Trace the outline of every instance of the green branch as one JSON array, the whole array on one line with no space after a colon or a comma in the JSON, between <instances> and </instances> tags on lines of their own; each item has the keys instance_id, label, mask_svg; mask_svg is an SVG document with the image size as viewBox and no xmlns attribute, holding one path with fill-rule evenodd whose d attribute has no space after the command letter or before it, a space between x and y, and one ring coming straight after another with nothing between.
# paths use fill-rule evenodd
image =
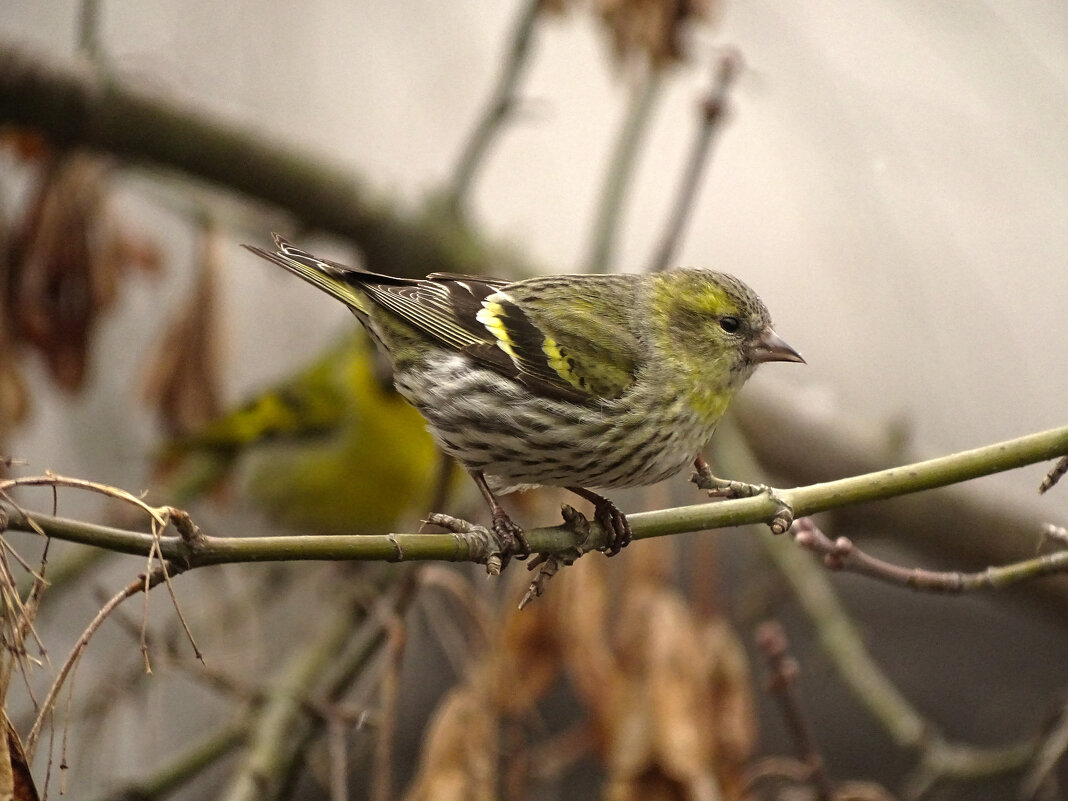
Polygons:
<instances>
[{"instance_id":1,"label":"green branch","mask_svg":"<svg viewBox=\"0 0 1068 801\"><path fill-rule=\"evenodd\" d=\"M918 463L794 489L783 489L749 498L714 502L629 515L635 539L772 521L786 503L798 517L852 505L924 491L1068 455L1068 426ZM188 568L235 562L332 560L407 561L414 560L485 561L485 544L469 534L424 534L400 533L383 535L235 537L191 536L160 536L159 551L164 558ZM42 515L28 515L9 504L0 502L0 515L7 516L6 528L33 533L36 526L48 536L130 554L148 556L153 545L153 535ZM564 526L529 529L526 536L534 552L561 553L577 548L576 534ZM589 541L581 543L585 549L600 547L604 533L593 523Z\"/></svg>"}]
</instances>

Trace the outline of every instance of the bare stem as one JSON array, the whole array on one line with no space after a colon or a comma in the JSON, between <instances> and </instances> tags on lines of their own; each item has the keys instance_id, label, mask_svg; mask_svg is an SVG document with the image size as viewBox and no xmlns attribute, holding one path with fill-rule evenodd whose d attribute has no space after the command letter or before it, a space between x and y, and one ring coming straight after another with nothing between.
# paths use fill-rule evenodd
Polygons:
<instances>
[{"instance_id":1,"label":"bare stem","mask_svg":"<svg viewBox=\"0 0 1068 801\"><path fill-rule=\"evenodd\" d=\"M732 50L720 56L716 63L713 84L701 104L701 119L682 178L673 209L657 250L648 268L649 272L659 272L668 268L678 248L682 234L692 211L697 191L707 165L712 146L727 119L729 92L743 63L739 52Z\"/></svg>"},{"instance_id":2,"label":"bare stem","mask_svg":"<svg viewBox=\"0 0 1068 801\"><path fill-rule=\"evenodd\" d=\"M632 88L629 105L608 166L593 229L593 236L586 268L588 272L599 273L611 271L618 229L632 175L635 167L640 146L652 115L661 84L660 71L649 67L641 73L636 86Z\"/></svg>"},{"instance_id":3,"label":"bare stem","mask_svg":"<svg viewBox=\"0 0 1068 801\"><path fill-rule=\"evenodd\" d=\"M795 541L803 547L823 557L825 565L831 569L857 573L889 583L921 591L953 593L1000 588L1025 580L1068 571L1068 549L998 567L991 567L982 571L967 573L956 571L934 571L917 568L906 568L875 557L862 550L846 537L839 537L833 540L826 536L810 518L806 517L796 521L792 530Z\"/></svg>"},{"instance_id":4,"label":"bare stem","mask_svg":"<svg viewBox=\"0 0 1068 801\"><path fill-rule=\"evenodd\" d=\"M756 635L757 645L767 662L769 670L768 689L779 703L787 728L795 744L798 758L807 768L807 780L815 790L819 801L831 801L834 793L831 783L824 769L823 760L816 747L808 722L803 713L795 687L799 674L799 665L788 653L788 643L782 626L776 622L769 622L759 628Z\"/></svg>"},{"instance_id":5,"label":"bare stem","mask_svg":"<svg viewBox=\"0 0 1068 801\"><path fill-rule=\"evenodd\" d=\"M76 665L82 653L94 634L108 617L123 601L141 591L149 589L164 580L164 569L160 565L147 576L140 576L109 600L98 612L79 638L58 674L41 706L38 716L25 742L25 751L31 763L38 739L45 723L52 715L58 695L68 677Z\"/></svg>"},{"instance_id":6,"label":"bare stem","mask_svg":"<svg viewBox=\"0 0 1068 801\"><path fill-rule=\"evenodd\" d=\"M477 171L481 166L494 139L514 110L516 99L516 88L528 63L536 20L541 6L541 0L527 0L516 23L498 80L460 156L448 192L448 206L456 216L460 215Z\"/></svg>"}]
</instances>

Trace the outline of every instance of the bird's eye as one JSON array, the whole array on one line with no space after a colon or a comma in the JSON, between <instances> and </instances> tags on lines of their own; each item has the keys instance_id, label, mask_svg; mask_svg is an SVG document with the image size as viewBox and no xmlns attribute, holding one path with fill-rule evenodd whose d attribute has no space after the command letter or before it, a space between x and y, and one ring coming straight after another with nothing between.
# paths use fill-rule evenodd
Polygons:
<instances>
[{"instance_id":1,"label":"bird's eye","mask_svg":"<svg viewBox=\"0 0 1068 801\"><path fill-rule=\"evenodd\" d=\"M722 330L730 334L737 332L741 325L738 318L731 316L726 316L719 319L719 324Z\"/></svg>"}]
</instances>

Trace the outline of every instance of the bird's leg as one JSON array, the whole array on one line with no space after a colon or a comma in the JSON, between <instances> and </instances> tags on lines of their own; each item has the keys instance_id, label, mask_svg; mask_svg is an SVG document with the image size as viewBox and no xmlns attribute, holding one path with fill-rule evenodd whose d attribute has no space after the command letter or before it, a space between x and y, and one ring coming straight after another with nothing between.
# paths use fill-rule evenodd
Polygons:
<instances>
[{"instance_id":1,"label":"bird's leg","mask_svg":"<svg viewBox=\"0 0 1068 801\"><path fill-rule=\"evenodd\" d=\"M629 544L632 538L632 531L629 522L623 513L608 499L582 487L576 486L569 486L565 488L590 502L594 505L595 520L606 530L607 542L604 550L608 556L613 556Z\"/></svg>"},{"instance_id":2,"label":"bird's leg","mask_svg":"<svg viewBox=\"0 0 1068 801\"><path fill-rule=\"evenodd\" d=\"M694 460L695 471L690 480L699 488L708 491L709 496L730 499L753 497L762 494L766 494L779 505L779 510L769 524L773 533L780 534L789 529L793 521L793 511L789 505L777 495L773 488L764 484L753 484L717 478L712 472L706 460L699 453Z\"/></svg>"},{"instance_id":3,"label":"bird's leg","mask_svg":"<svg viewBox=\"0 0 1068 801\"><path fill-rule=\"evenodd\" d=\"M522 529L509 516L499 502L489 486L482 471L478 470L471 470L471 475L491 510L493 531L501 541L503 552L503 562L502 567L507 565L508 558L513 556L522 559L527 557L531 552Z\"/></svg>"}]
</instances>

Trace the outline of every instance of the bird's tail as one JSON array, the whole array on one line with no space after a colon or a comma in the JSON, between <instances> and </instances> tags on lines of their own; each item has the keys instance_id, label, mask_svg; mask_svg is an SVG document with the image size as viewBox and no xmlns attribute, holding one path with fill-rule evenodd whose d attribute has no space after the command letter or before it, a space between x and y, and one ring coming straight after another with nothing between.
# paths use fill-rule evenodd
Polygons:
<instances>
[{"instance_id":1,"label":"bird's tail","mask_svg":"<svg viewBox=\"0 0 1068 801\"><path fill-rule=\"evenodd\" d=\"M372 277L372 274L320 259L298 248L276 233L273 236L277 249L275 253L250 245L243 245L246 249L284 268L359 312L366 313L370 302L360 287L359 276Z\"/></svg>"}]
</instances>

